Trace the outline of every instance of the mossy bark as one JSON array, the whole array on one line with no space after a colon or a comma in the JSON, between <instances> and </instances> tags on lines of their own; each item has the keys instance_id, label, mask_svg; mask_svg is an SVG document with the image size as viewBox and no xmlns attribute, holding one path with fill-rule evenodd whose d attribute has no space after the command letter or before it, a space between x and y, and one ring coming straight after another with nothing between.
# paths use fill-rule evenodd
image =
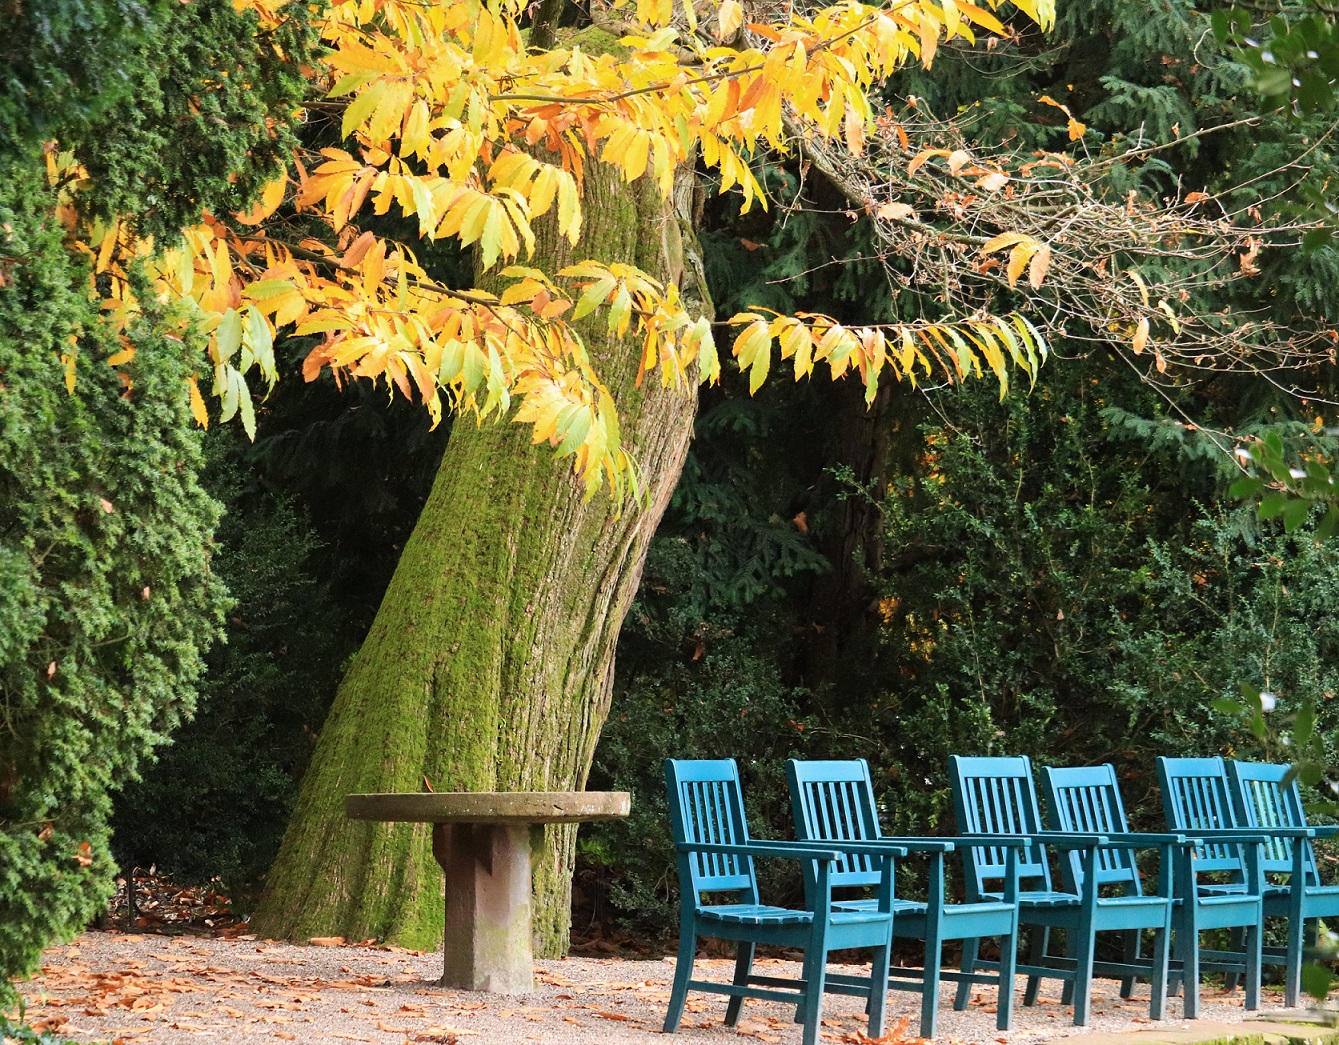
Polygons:
<instances>
[{"instance_id":1,"label":"mossy bark","mask_svg":"<svg viewBox=\"0 0 1339 1045\"><path fill-rule=\"evenodd\" d=\"M319 935L382 939L423 948L440 944L443 918L441 873L431 855L429 826L346 821L341 803L348 792L421 791L425 775L436 790L576 790L584 787L597 737L607 714L617 634L638 583L647 546L682 470L697 400L691 391L661 388L658 372L636 388L640 346L635 339L615 339L590 322L581 330L593 359L619 407L623 442L636 454L649 495L647 507L629 507L618 517L602 495L586 503L579 481L546 447L532 447L528 429L504 423L477 428L464 418L456 422L435 485L363 646L340 687L254 922L257 932L293 940ZM603 165L590 164L585 175L582 256L627 261L681 286L703 311L708 307L688 218L691 177L683 173L675 200L664 202L646 179L628 187ZM550 827L534 861L535 954L560 956L568 945L575 829ZM544 227L532 263L551 272L574 259L567 244Z\"/></svg>"}]
</instances>

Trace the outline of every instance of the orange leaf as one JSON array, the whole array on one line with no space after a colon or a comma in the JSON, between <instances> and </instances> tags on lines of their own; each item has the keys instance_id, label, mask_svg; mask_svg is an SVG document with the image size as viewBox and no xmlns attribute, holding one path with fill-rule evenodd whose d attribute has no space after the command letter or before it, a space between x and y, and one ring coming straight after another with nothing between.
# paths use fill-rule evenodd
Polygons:
<instances>
[{"instance_id":1,"label":"orange leaf","mask_svg":"<svg viewBox=\"0 0 1339 1045\"><path fill-rule=\"evenodd\" d=\"M1029 282L1033 289L1039 289L1043 282L1051 260L1051 248L1046 244L1042 244L1032 256L1028 269Z\"/></svg>"},{"instance_id":2,"label":"orange leaf","mask_svg":"<svg viewBox=\"0 0 1339 1045\"><path fill-rule=\"evenodd\" d=\"M875 216L881 219L895 221L900 220L915 219L917 213L908 204L897 202L890 202L880 205L875 212Z\"/></svg>"},{"instance_id":3,"label":"orange leaf","mask_svg":"<svg viewBox=\"0 0 1339 1045\"><path fill-rule=\"evenodd\" d=\"M1132 347L1133 351L1136 355L1141 354L1147 344L1149 336L1149 320L1145 317L1139 321L1136 331L1132 340ZM1165 364L1159 369L1165 369Z\"/></svg>"},{"instance_id":4,"label":"orange leaf","mask_svg":"<svg viewBox=\"0 0 1339 1045\"><path fill-rule=\"evenodd\" d=\"M346 251L339 263L342 268L351 269L357 266L363 259L376 241L375 235L370 231L365 231L355 239Z\"/></svg>"}]
</instances>

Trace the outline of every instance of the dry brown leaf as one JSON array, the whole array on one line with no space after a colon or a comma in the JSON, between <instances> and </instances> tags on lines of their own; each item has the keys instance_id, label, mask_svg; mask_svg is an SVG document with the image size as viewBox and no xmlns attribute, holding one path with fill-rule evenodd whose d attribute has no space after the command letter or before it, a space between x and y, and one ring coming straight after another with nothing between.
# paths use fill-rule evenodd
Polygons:
<instances>
[{"instance_id":1,"label":"dry brown leaf","mask_svg":"<svg viewBox=\"0 0 1339 1045\"><path fill-rule=\"evenodd\" d=\"M875 216L880 219L893 221L904 220L915 220L916 216L914 209L905 203L897 202L886 202L875 209Z\"/></svg>"},{"instance_id":2,"label":"dry brown leaf","mask_svg":"<svg viewBox=\"0 0 1339 1045\"><path fill-rule=\"evenodd\" d=\"M314 937L309 939L309 944L314 946L331 947L342 946L346 943L346 939L341 936L335 936L331 937Z\"/></svg>"},{"instance_id":3,"label":"dry brown leaf","mask_svg":"<svg viewBox=\"0 0 1339 1045\"><path fill-rule=\"evenodd\" d=\"M1139 321L1136 331L1132 340L1132 349L1134 354L1138 355L1142 353L1147 344L1149 336L1149 320L1145 317Z\"/></svg>"},{"instance_id":4,"label":"dry brown leaf","mask_svg":"<svg viewBox=\"0 0 1339 1045\"><path fill-rule=\"evenodd\" d=\"M1039 289L1043 282L1051 261L1051 247L1047 244L1042 244L1033 255L1029 264L1028 274L1030 286L1034 289Z\"/></svg>"}]
</instances>

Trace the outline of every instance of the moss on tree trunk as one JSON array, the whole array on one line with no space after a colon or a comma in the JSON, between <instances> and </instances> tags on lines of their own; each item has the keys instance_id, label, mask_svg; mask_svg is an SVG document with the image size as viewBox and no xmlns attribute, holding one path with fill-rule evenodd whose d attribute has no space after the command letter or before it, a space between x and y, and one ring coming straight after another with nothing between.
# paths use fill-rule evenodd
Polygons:
<instances>
[{"instance_id":1,"label":"moss on tree trunk","mask_svg":"<svg viewBox=\"0 0 1339 1045\"><path fill-rule=\"evenodd\" d=\"M547 447L532 447L528 428L457 421L430 495L367 637L337 694L254 921L258 933L293 939L324 935L392 940L408 946L432 947L440 944L443 916L441 873L431 856L429 825L356 823L343 817L343 795L356 792L421 791L425 774L436 790L574 790L583 788L609 701L617 634L639 580L647 546L681 472L695 412L696 395L661 387L658 372L635 388L640 343L613 338L589 321L582 331L592 358L619 406L623 440L638 458L650 503L614 518L606 497L585 503L579 482ZM585 174L583 256L632 262L654 275L677 283L707 307L688 216L689 174L682 175L676 200L666 204L645 180L628 187L603 165L591 163ZM575 829L549 827L534 866L535 952L541 956L560 956L568 946ZM531 264L552 271L576 259L546 225Z\"/></svg>"}]
</instances>

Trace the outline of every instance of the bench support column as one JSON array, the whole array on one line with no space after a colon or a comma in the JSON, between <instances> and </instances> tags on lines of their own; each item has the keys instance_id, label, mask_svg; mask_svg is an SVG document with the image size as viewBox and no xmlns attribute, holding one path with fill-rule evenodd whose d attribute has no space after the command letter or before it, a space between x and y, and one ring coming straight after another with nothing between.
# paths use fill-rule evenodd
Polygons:
<instances>
[{"instance_id":1,"label":"bench support column","mask_svg":"<svg viewBox=\"0 0 1339 1045\"><path fill-rule=\"evenodd\" d=\"M531 826L475 823L435 824L433 828L433 852L445 875L445 961L441 984L446 987L509 994L534 991L531 928Z\"/></svg>"}]
</instances>

